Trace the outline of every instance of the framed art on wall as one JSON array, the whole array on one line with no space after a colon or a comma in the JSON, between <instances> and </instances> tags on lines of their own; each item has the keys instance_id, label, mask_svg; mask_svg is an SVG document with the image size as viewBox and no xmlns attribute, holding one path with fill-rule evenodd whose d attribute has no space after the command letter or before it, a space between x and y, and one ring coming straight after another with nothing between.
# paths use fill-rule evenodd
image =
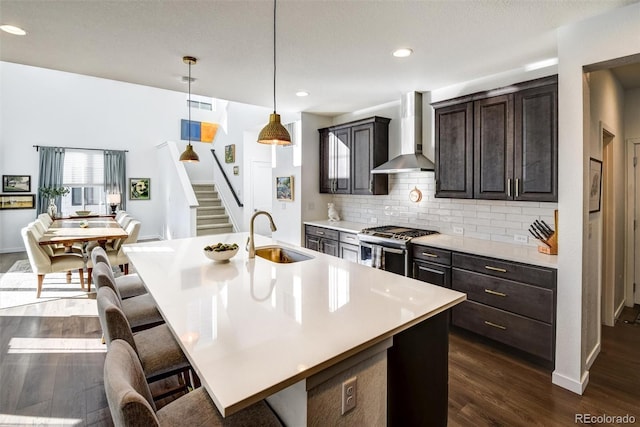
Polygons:
<instances>
[{"instance_id":1,"label":"framed art on wall","mask_svg":"<svg viewBox=\"0 0 640 427\"><path fill-rule=\"evenodd\" d=\"M130 178L129 181L130 196L130 200L150 200L150 178Z\"/></svg>"},{"instance_id":2,"label":"framed art on wall","mask_svg":"<svg viewBox=\"0 0 640 427\"><path fill-rule=\"evenodd\" d=\"M233 144L225 146L225 163L234 163L235 161L235 144Z\"/></svg>"},{"instance_id":3,"label":"framed art on wall","mask_svg":"<svg viewBox=\"0 0 640 427\"><path fill-rule=\"evenodd\" d=\"M293 176L288 176L284 177L276 177L276 199L279 201L293 201L294 191L294 186L293 182L294 178Z\"/></svg>"},{"instance_id":4,"label":"framed art on wall","mask_svg":"<svg viewBox=\"0 0 640 427\"><path fill-rule=\"evenodd\" d=\"M25 175L2 175L2 192L30 192L31 188L31 176Z\"/></svg>"},{"instance_id":5,"label":"framed art on wall","mask_svg":"<svg viewBox=\"0 0 640 427\"><path fill-rule=\"evenodd\" d=\"M19 209L35 209L35 195L33 194L20 195L16 194L0 194L0 210Z\"/></svg>"},{"instance_id":6,"label":"framed art on wall","mask_svg":"<svg viewBox=\"0 0 640 427\"><path fill-rule=\"evenodd\" d=\"M602 161L590 157L589 175L590 179L589 184L589 213L599 212L601 208L601 200L602 178Z\"/></svg>"}]
</instances>

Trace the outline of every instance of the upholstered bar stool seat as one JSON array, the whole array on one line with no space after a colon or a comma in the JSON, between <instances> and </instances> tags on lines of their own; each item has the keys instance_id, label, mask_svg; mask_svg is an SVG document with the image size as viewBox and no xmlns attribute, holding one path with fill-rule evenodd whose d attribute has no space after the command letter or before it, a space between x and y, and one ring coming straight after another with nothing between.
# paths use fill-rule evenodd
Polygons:
<instances>
[{"instance_id":1,"label":"upholstered bar stool seat","mask_svg":"<svg viewBox=\"0 0 640 427\"><path fill-rule=\"evenodd\" d=\"M133 333L130 325L119 304L120 302L114 292L108 287L98 288L97 299L98 313L106 343L110 351L114 340L125 340L134 350L141 363L146 379L151 382L190 370L190 365L186 357L166 324L161 325Z\"/></svg>"},{"instance_id":2,"label":"upholstered bar stool seat","mask_svg":"<svg viewBox=\"0 0 640 427\"><path fill-rule=\"evenodd\" d=\"M262 401L223 419L206 391L201 387L177 399L157 411L148 386L145 381L141 366L132 347L122 340L115 340L106 356L104 371L104 382L107 399L113 420L116 426L131 426L135 425L154 426L258 426L269 427L282 425L266 403Z\"/></svg>"},{"instance_id":3,"label":"upholstered bar stool seat","mask_svg":"<svg viewBox=\"0 0 640 427\"><path fill-rule=\"evenodd\" d=\"M137 273L133 273L118 277L114 277L115 284L122 300L147 293L147 291L142 281ZM107 264L111 270L112 266L106 252L102 247L97 246L91 250L91 255L90 260L88 263L88 274L92 275L93 266L101 262Z\"/></svg>"},{"instance_id":4,"label":"upholstered bar stool seat","mask_svg":"<svg viewBox=\"0 0 640 427\"><path fill-rule=\"evenodd\" d=\"M96 288L99 290L104 287L111 289L114 293L119 301L119 305L133 330L137 330L159 324L164 323L164 320L159 312L155 303L151 295L147 293L126 299L122 299L119 292L119 288L116 286L112 269L106 264L101 262L94 266L92 273Z\"/></svg>"}]
</instances>

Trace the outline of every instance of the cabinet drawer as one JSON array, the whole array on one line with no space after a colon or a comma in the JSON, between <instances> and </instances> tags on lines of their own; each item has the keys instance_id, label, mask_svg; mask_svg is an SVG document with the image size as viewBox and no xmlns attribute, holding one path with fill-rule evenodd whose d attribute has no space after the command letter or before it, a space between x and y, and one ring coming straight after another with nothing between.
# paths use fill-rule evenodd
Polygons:
<instances>
[{"instance_id":1,"label":"cabinet drawer","mask_svg":"<svg viewBox=\"0 0 640 427\"><path fill-rule=\"evenodd\" d=\"M445 265L451 265L451 251L439 249L431 247L419 245L412 245L412 258L429 262Z\"/></svg>"},{"instance_id":2,"label":"cabinet drawer","mask_svg":"<svg viewBox=\"0 0 640 427\"><path fill-rule=\"evenodd\" d=\"M357 234L344 232L340 231L342 232L339 232L339 240L340 242L354 245L358 245L359 244L359 240Z\"/></svg>"},{"instance_id":3,"label":"cabinet drawer","mask_svg":"<svg viewBox=\"0 0 640 427\"><path fill-rule=\"evenodd\" d=\"M451 267L445 266L438 264L420 261L413 261L413 278L422 281L444 287L451 288Z\"/></svg>"},{"instance_id":4,"label":"cabinet drawer","mask_svg":"<svg viewBox=\"0 0 640 427\"><path fill-rule=\"evenodd\" d=\"M311 226L307 225L305 229L307 235L310 235L335 240L339 240L339 231L325 228L321 227Z\"/></svg>"},{"instance_id":5,"label":"cabinet drawer","mask_svg":"<svg viewBox=\"0 0 640 427\"><path fill-rule=\"evenodd\" d=\"M512 262L499 260L491 258L460 253L453 253L452 260L452 266L498 277L522 282L544 287L548 289L555 289L555 270Z\"/></svg>"},{"instance_id":6,"label":"cabinet drawer","mask_svg":"<svg viewBox=\"0 0 640 427\"><path fill-rule=\"evenodd\" d=\"M524 316L548 323L554 323L554 312L553 291L548 289L487 275L453 268L453 288L468 295L468 299L479 302Z\"/></svg>"},{"instance_id":7,"label":"cabinet drawer","mask_svg":"<svg viewBox=\"0 0 640 427\"><path fill-rule=\"evenodd\" d=\"M547 324L468 300L452 308L452 323L457 326L482 335L547 360L553 360L553 328Z\"/></svg>"}]
</instances>

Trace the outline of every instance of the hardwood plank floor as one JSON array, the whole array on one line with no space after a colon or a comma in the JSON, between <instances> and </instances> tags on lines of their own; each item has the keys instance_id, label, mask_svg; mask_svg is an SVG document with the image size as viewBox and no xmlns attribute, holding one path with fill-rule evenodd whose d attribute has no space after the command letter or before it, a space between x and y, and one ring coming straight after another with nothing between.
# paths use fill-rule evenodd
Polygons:
<instances>
[{"instance_id":1,"label":"hardwood plank floor","mask_svg":"<svg viewBox=\"0 0 640 427\"><path fill-rule=\"evenodd\" d=\"M575 414L621 416L629 414L635 417L636 425L640 425L640 324L634 322L640 309L637 305L634 309L626 308L614 328L602 327L602 351L590 371L590 382L584 395L580 396L551 384L551 371L525 361L470 335L452 331L450 341L449 372L449 426L554 426L575 425ZM104 346L99 343L101 332L94 299L81 298L59 300L0 310L0 425L46 425L111 426L112 422L103 389ZM18 259L24 259L25 255L4 255L0 256L0 273L4 272ZM595 425L622 425L606 422Z\"/></svg>"}]
</instances>

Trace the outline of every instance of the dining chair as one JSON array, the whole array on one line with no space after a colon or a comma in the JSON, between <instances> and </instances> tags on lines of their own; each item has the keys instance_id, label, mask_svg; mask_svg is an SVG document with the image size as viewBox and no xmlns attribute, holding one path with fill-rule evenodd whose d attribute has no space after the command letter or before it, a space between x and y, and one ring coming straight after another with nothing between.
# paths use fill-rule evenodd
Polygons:
<instances>
[{"instance_id":1,"label":"dining chair","mask_svg":"<svg viewBox=\"0 0 640 427\"><path fill-rule=\"evenodd\" d=\"M34 228L25 227L21 229L21 233L27 254L32 270L37 276L37 299L41 295L44 278L47 273L64 272L78 270L81 286L85 290L84 275L83 270L85 265L83 257L77 254L64 254L53 256L48 255L41 245L38 244L38 240L34 233Z\"/></svg>"},{"instance_id":2,"label":"dining chair","mask_svg":"<svg viewBox=\"0 0 640 427\"><path fill-rule=\"evenodd\" d=\"M52 225L53 221L51 217L50 217L48 213L41 213L43 214L39 214L37 218L43 224L45 228L45 230L49 228Z\"/></svg>"},{"instance_id":3,"label":"dining chair","mask_svg":"<svg viewBox=\"0 0 640 427\"><path fill-rule=\"evenodd\" d=\"M72 246L68 251L64 245L58 244L50 244L48 245L40 245L49 256L67 255L71 253L77 254L82 256L83 252ZM31 228L34 233L36 240L39 241L41 237L43 237L46 231L46 229L40 221L36 220L28 224L27 227Z\"/></svg>"},{"instance_id":4,"label":"dining chair","mask_svg":"<svg viewBox=\"0 0 640 427\"><path fill-rule=\"evenodd\" d=\"M128 213L124 210L119 210L116 214L114 219L117 221L119 221L124 215L128 215Z\"/></svg>"},{"instance_id":5,"label":"dining chair","mask_svg":"<svg viewBox=\"0 0 640 427\"><path fill-rule=\"evenodd\" d=\"M106 287L112 290L118 299L122 310L133 330L137 330L146 329L164 323L164 321L151 295L147 293L125 299L123 299L116 284L112 269L105 263L100 262L93 266L92 274L95 285L98 291L102 288Z\"/></svg>"},{"instance_id":6,"label":"dining chair","mask_svg":"<svg viewBox=\"0 0 640 427\"><path fill-rule=\"evenodd\" d=\"M103 287L98 290L96 298L99 318L108 350L111 351L113 342L117 340L124 340L133 348L140 362L147 381L153 382L178 375L180 386L155 397L159 399L179 391L186 391L188 386L193 387L200 384L194 372L192 381L189 376L191 367L186 357L166 324L159 325L151 328L136 332L132 331L130 324L122 309L117 295L109 287Z\"/></svg>"},{"instance_id":7,"label":"dining chair","mask_svg":"<svg viewBox=\"0 0 640 427\"><path fill-rule=\"evenodd\" d=\"M137 242L141 224L141 222L137 220L131 220L125 228L124 228L128 235L125 239L118 239L113 241L112 244L105 244L105 250L111 264L121 266L126 276L129 273L129 260L122 247L124 244L135 243Z\"/></svg>"},{"instance_id":8,"label":"dining chair","mask_svg":"<svg viewBox=\"0 0 640 427\"><path fill-rule=\"evenodd\" d=\"M175 426L179 425L192 426L256 426L260 427L283 426L278 418L263 400L247 408L225 418L221 416L207 392L201 387L192 391L157 410L148 385L145 379L143 370L134 350L125 340L114 340L106 356L104 368L104 383L106 396L113 421L116 426Z\"/></svg>"},{"instance_id":9,"label":"dining chair","mask_svg":"<svg viewBox=\"0 0 640 427\"><path fill-rule=\"evenodd\" d=\"M137 273L131 273L118 277L114 277L115 286L118 288L118 292L123 300L129 298L148 293L142 281ZM112 266L105 250L102 247L98 246L92 249L90 258L87 263L87 272L91 281L93 266L101 262L106 264L112 272Z\"/></svg>"}]
</instances>

